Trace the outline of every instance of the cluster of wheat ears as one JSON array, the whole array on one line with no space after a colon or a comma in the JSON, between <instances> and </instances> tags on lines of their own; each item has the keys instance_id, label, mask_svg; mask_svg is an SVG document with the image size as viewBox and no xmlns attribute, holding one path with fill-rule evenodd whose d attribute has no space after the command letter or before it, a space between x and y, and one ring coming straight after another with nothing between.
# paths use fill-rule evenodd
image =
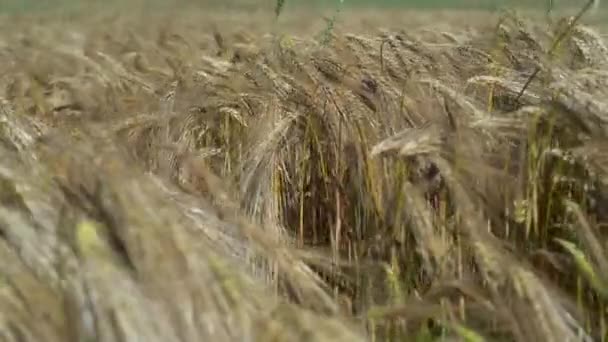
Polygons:
<instances>
[{"instance_id":1,"label":"cluster of wheat ears","mask_svg":"<svg viewBox=\"0 0 608 342\"><path fill-rule=\"evenodd\" d=\"M0 341L21 341L607 341L608 337L608 47L596 31L569 17L548 25L506 10L491 25L441 30L386 29L357 34L334 21L319 35L264 34L254 18L224 16L235 22L202 30L203 16L193 12L162 16L2 17L0 28Z\"/></svg>"}]
</instances>

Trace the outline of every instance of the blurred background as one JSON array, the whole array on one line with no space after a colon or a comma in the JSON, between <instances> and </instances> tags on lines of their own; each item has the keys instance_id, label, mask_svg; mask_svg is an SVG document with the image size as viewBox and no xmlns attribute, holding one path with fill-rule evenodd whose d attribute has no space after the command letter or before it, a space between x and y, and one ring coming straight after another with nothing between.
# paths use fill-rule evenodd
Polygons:
<instances>
[{"instance_id":1,"label":"blurred background","mask_svg":"<svg viewBox=\"0 0 608 342\"><path fill-rule=\"evenodd\" d=\"M241 8L245 7L270 8L274 6L275 0L147 0L22 0L1 0L0 5L0 13L13 13L39 11L63 11L80 10L92 7L108 7L120 5L126 5L143 7L147 9L155 9L172 8L178 6L194 6L207 7L214 6L228 8ZM502 7L544 8L548 0L344 0L344 6L355 7L372 7L376 8L389 7L398 7L423 9L427 8L432 9L441 8L478 9L493 10ZM334 7L339 4L339 0L286 0L286 6L293 8L304 6L309 7ZM552 0L557 8L577 7L582 6L585 0Z\"/></svg>"}]
</instances>

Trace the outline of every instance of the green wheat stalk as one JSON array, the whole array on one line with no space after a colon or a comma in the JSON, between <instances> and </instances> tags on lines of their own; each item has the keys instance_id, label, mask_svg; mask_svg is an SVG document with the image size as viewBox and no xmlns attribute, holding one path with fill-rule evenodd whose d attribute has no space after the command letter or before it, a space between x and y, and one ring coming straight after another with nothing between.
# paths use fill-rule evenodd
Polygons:
<instances>
[{"instance_id":1,"label":"green wheat stalk","mask_svg":"<svg viewBox=\"0 0 608 342\"><path fill-rule=\"evenodd\" d=\"M281 14L285 4L286 0L276 0L274 12L275 14L275 20L277 20L280 15Z\"/></svg>"},{"instance_id":2,"label":"green wheat stalk","mask_svg":"<svg viewBox=\"0 0 608 342\"><path fill-rule=\"evenodd\" d=\"M339 5L338 7L331 18L328 22L326 27L320 34L320 43L322 46L326 46L329 42L331 38L331 33L334 29L337 18L341 11L344 4L344 0L339 0Z\"/></svg>"},{"instance_id":3,"label":"green wheat stalk","mask_svg":"<svg viewBox=\"0 0 608 342\"><path fill-rule=\"evenodd\" d=\"M598 5L598 0L588 0L585 4L577 14L561 32L557 36L554 40L553 43L547 53L548 57L551 58L559 46L568 35L578 23L583 16L589 11ZM516 101L518 102L531 83L537 76L541 70L541 66L537 66L534 71L529 77L520 91L516 97ZM552 10L553 6L553 1L549 1L548 13Z\"/></svg>"}]
</instances>

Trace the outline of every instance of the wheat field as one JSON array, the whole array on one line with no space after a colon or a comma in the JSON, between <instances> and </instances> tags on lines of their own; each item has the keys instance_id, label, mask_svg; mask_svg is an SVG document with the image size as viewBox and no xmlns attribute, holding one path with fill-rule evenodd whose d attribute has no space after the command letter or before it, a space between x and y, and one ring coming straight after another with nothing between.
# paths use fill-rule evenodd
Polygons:
<instances>
[{"instance_id":1,"label":"wheat field","mask_svg":"<svg viewBox=\"0 0 608 342\"><path fill-rule=\"evenodd\" d=\"M598 341L608 341L608 50L600 26L576 17L506 10L498 12L443 10L289 10L282 1L257 8L184 7L142 11L141 7L62 13L13 13L0 16L0 341L16 341Z\"/></svg>"}]
</instances>

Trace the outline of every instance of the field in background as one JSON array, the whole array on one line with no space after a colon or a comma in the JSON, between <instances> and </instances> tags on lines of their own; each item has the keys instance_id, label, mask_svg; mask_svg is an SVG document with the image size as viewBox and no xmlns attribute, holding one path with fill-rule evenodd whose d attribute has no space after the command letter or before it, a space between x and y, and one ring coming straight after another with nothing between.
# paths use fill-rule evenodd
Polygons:
<instances>
[{"instance_id":1,"label":"field in background","mask_svg":"<svg viewBox=\"0 0 608 342\"><path fill-rule=\"evenodd\" d=\"M546 21L541 11L489 12L480 1L471 8L414 9L388 1L362 11L353 0L342 12L288 1L279 12L275 1L159 2L132 1L128 4L91 1L79 9L75 2L7 1L2 3L0 22L0 338L4 341L345 341L608 341L608 48L601 34L603 26L568 25L567 20Z\"/></svg>"},{"instance_id":2,"label":"field in background","mask_svg":"<svg viewBox=\"0 0 608 342\"><path fill-rule=\"evenodd\" d=\"M230 1L208 0L127 0L123 1L111 0L102 1L98 0L85 0L81 1L71 0L4 0L0 6L0 12L23 12L56 9L72 9L91 5L105 7L120 5L135 5L156 8L179 6L195 6L201 8L212 6L217 6L237 8L245 5L249 6L274 7L274 0L242 0ZM352 7L381 8L385 7L396 8L459 9L476 9L493 10L500 7L539 8L545 8L547 0L530 1L518 0L344 0L343 6ZM340 0L286 0L286 7L335 7L340 5ZM584 0L554 0L555 6L568 8L573 7L579 7L584 4Z\"/></svg>"}]
</instances>

